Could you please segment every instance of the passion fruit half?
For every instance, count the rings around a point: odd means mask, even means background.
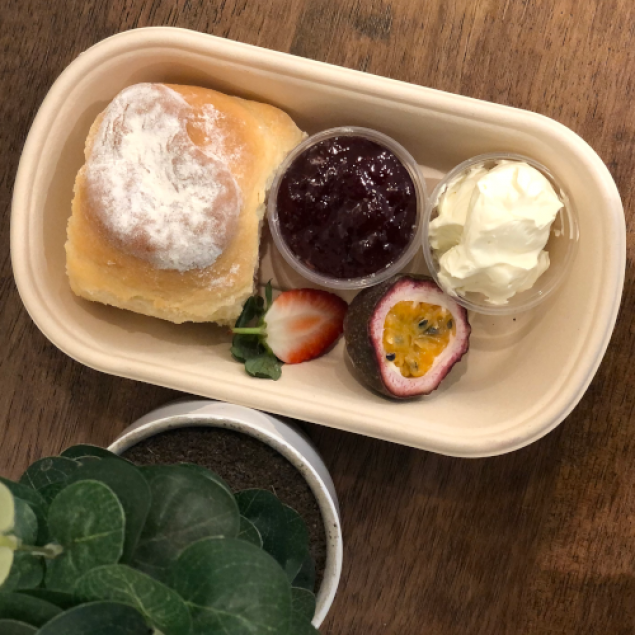
[[[471,329],[466,310],[440,289],[431,278],[409,275],[398,275],[376,286],[368,288],[359,293],[350,305],[344,323],[344,332],[348,354],[359,375],[373,389],[391,397],[404,398],[428,394],[433,391],[468,350]]]

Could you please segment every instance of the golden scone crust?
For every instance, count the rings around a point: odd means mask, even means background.
[[[218,115],[215,122],[223,138],[224,150],[223,159],[242,193],[242,204],[229,239],[222,252],[210,266],[185,270],[162,268],[121,248],[96,220],[100,210],[91,209],[97,205],[89,195],[87,183],[87,163],[82,167],[76,177],[71,216],[68,223],[66,249],[67,272],[73,292],[84,298],[178,323],[189,321],[225,324],[233,323],[239,314],[246,299],[253,293],[259,255],[260,230],[264,214],[266,192],[276,170],[285,157],[305,136],[284,112],[272,106],[225,95],[209,89],[188,86],[166,85],[183,97],[196,113],[211,105]],[[208,128],[198,125],[196,115],[187,125],[188,136],[197,147],[209,145]],[[104,117],[102,112],[92,125],[85,145],[85,158],[88,163]]]

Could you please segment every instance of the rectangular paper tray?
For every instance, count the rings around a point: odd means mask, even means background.
[[[581,398],[605,353],[620,302],[625,263],[625,224],[620,197],[608,170],[593,150],[569,129],[543,116],[412,85],[180,29],[154,28],[126,32],[101,42],[77,58],[56,81],[37,115],[24,149],[14,192],[11,234],[12,259],[16,281],[25,306],[40,329],[58,347],[82,363],[105,372],[277,413],[445,454],[472,457],[505,453],[544,436],[568,415]],[[372,394],[354,377],[344,354],[343,341],[323,359],[285,368],[279,382],[253,379],[230,357],[227,331],[210,325],[176,325],[77,299],[71,292],[65,274],[64,241],[75,174],[83,162],[83,144],[92,120],[124,86],[145,81],[202,85],[283,107],[309,134],[338,124],[372,127],[396,138],[415,156],[432,186],[440,176],[468,157],[489,151],[510,151],[528,155],[547,165],[567,187],[579,214],[580,240],[577,257],[566,282],[546,304],[527,314],[502,318],[472,315],[471,351],[436,392],[427,398],[397,403]],[[272,245],[265,242],[261,279],[271,277],[282,287],[305,284],[284,266]],[[412,270],[425,271],[421,256],[412,264]]]

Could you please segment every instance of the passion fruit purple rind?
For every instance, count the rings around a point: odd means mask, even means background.
[[[360,292],[350,305],[344,323],[344,332],[348,356],[361,378],[373,389],[389,397],[402,399],[428,394],[435,390],[453,367],[468,350],[471,330],[466,310],[447,295],[428,277],[402,274]],[[395,362],[395,354],[386,352],[384,341],[384,332],[387,316],[399,302],[425,303],[439,308],[435,313],[450,317],[445,321],[447,345],[435,358],[430,368],[421,377],[405,376]],[[438,328],[429,327],[425,318],[416,325],[437,333]]]

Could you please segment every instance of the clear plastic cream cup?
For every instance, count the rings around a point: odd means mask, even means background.
[[[507,315],[519,313],[534,308],[553,294],[564,280],[576,253],[579,235],[576,212],[569,196],[559,181],[545,166],[530,158],[512,153],[490,153],[477,156],[460,164],[445,176],[432,192],[423,222],[422,235],[423,252],[430,274],[438,285],[447,293],[453,296],[459,304],[474,312],[493,315]],[[507,300],[506,304],[492,304],[483,293],[467,292],[462,295],[455,295],[452,289],[445,288],[439,277],[439,261],[430,244],[429,237],[429,225],[438,215],[438,203],[450,183],[460,175],[477,165],[493,167],[503,160],[524,162],[536,169],[548,179],[563,204],[551,227],[548,241],[544,249],[549,253],[550,266],[536,281],[530,289],[517,293]]]

